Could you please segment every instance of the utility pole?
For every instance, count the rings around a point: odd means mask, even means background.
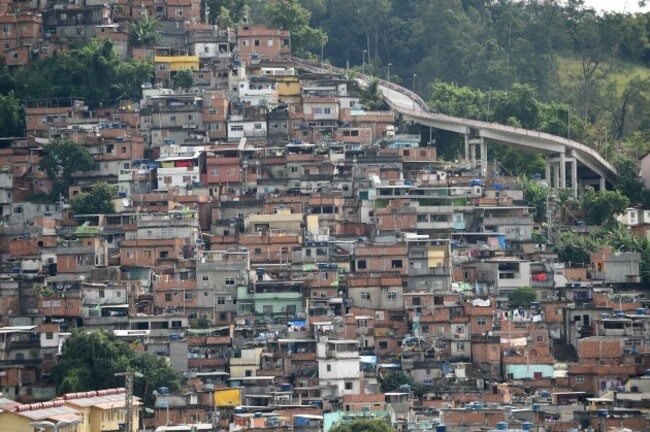
[[[134,377],[143,378],[141,377],[145,376],[138,372],[129,371],[127,372],[121,372],[113,374],[116,376],[125,376],[125,385],[126,389],[125,396],[125,403],[126,417],[124,425],[124,430],[127,432],[133,432],[133,385]]]

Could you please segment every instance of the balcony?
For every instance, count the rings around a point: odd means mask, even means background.
[[[533,224],[532,218],[527,215],[523,215],[519,216],[514,216],[492,217],[484,217],[484,226],[508,226],[529,225]]]
[[[429,230],[449,230],[454,229],[454,223],[450,221],[441,221],[437,222],[416,222],[416,229]]]

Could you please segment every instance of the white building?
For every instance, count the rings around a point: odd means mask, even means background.
[[[359,342],[355,340],[329,340],[325,339],[317,344],[317,358],[319,370],[319,384],[321,387],[328,386],[336,386],[338,391],[338,395],[353,394],[361,394],[361,380],[362,374],[360,366],[359,346]]]
[[[238,85],[238,97],[240,101],[245,103],[248,102],[253,106],[274,104],[278,102],[278,89],[275,81],[269,78],[263,77],[250,77],[248,80],[240,81]]]
[[[202,146],[192,147],[187,147],[169,146],[173,147],[168,154],[164,154],[161,158],[157,159],[159,166],[157,170],[158,190],[163,191],[169,190],[176,187],[185,188],[200,184],[200,176],[202,171],[204,171],[205,159],[204,149]]]

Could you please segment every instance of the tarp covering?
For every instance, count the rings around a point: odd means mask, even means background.
[[[241,391],[239,388],[235,389],[214,390],[214,402],[216,407],[225,406],[237,406],[241,405]]]

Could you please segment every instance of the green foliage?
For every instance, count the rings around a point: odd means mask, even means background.
[[[340,423],[330,429],[330,432],[394,432],[394,430],[384,422],[380,420],[355,420],[353,421],[344,423]]]
[[[153,75],[153,64],[139,60],[122,62],[114,49],[111,41],[93,39],[85,45],[67,52],[57,52],[47,59],[34,61],[25,67],[17,70],[15,76],[18,96],[22,99],[35,99],[64,98],[84,100],[92,108],[117,104],[121,97],[140,98],[140,85],[144,82],[150,80]]]
[[[618,190],[612,191],[600,191],[596,192],[591,188],[582,198],[581,205],[587,221],[588,225],[600,225],[611,220],[617,215],[623,213],[630,204],[630,200]]]
[[[605,239],[587,234],[581,234],[568,231],[561,234],[556,244],[556,248],[560,261],[579,263],[590,263],[590,255],[600,249],[605,243]]]
[[[530,307],[531,303],[537,299],[537,295],[535,289],[529,286],[525,286],[519,288],[508,295],[509,302],[511,307],[520,308],[518,307],[526,308]]]
[[[386,373],[383,377],[381,381],[381,391],[385,393],[399,390],[401,386],[407,384],[412,386],[412,379],[408,374],[403,371],[392,371]]]
[[[177,87],[181,89],[187,90],[187,89],[191,88],[194,83],[194,75],[191,69],[185,68],[181,68],[174,74],[174,81]]]
[[[311,12],[300,4],[299,0],[269,0],[265,3],[264,10],[264,16],[273,26],[291,31],[292,53],[301,53],[310,50],[320,49],[322,40],[328,36],[323,31],[310,27]]]
[[[524,194],[524,199],[528,202],[528,206],[533,209],[533,218],[535,222],[540,223],[546,220],[547,204],[549,197],[549,187],[527,177],[519,177],[516,183],[516,187],[523,190]]]
[[[19,100],[15,96],[14,92],[12,90],[8,95],[4,96],[0,93],[0,137],[23,137],[25,132],[24,115],[24,110]]]
[[[81,145],[68,140],[57,140],[45,145],[43,149],[43,156],[41,157],[39,165],[41,169],[46,171],[49,179],[53,182],[53,186],[52,195],[56,198],[59,194],[63,194],[67,196],[68,189],[73,183],[72,173],[92,170],[95,165],[93,157],[86,148]]]
[[[124,342],[120,340],[109,330],[88,332],[83,329],[75,329],[64,345],[62,355],[52,372],[51,377],[59,393],[75,392],[120,387],[124,387],[124,377],[115,377],[114,373],[129,371],[136,371],[142,373],[145,377],[140,379],[136,378],[134,382],[134,395],[145,399],[145,404],[151,406],[153,402],[152,390],[162,386],[168,387],[173,390],[180,390],[181,378],[180,374],[171,369],[163,358],[149,353],[137,352]]]
[[[368,110],[373,111],[380,111],[389,109],[389,107],[384,100],[382,91],[380,89],[379,79],[373,79],[366,88],[362,90],[361,95],[361,102]]]
[[[637,162],[631,158],[621,157],[615,160],[615,165],[618,175],[618,180],[617,189],[633,203],[637,204],[642,202],[642,194],[644,187],[643,181],[639,175],[640,168]]]
[[[11,92],[16,90],[16,84],[14,76],[11,73],[6,65],[4,58],[0,56],[0,95],[3,94],[5,95]]]
[[[224,28],[242,20],[245,12],[245,0],[206,0],[206,4],[210,9],[210,22],[216,22],[219,27]]]
[[[112,214],[115,210],[111,199],[115,198],[118,190],[117,185],[112,185],[105,182],[100,182],[93,185],[92,189],[88,192],[83,192],[76,195],[70,200],[71,207],[74,213],[78,215],[89,214]]]
[[[144,15],[140,16],[138,20],[134,22],[129,22],[128,26],[131,32],[131,40],[133,45],[138,46],[153,46],[162,40],[162,35],[161,33],[162,25],[159,18],[155,17],[151,17],[145,13]]]

